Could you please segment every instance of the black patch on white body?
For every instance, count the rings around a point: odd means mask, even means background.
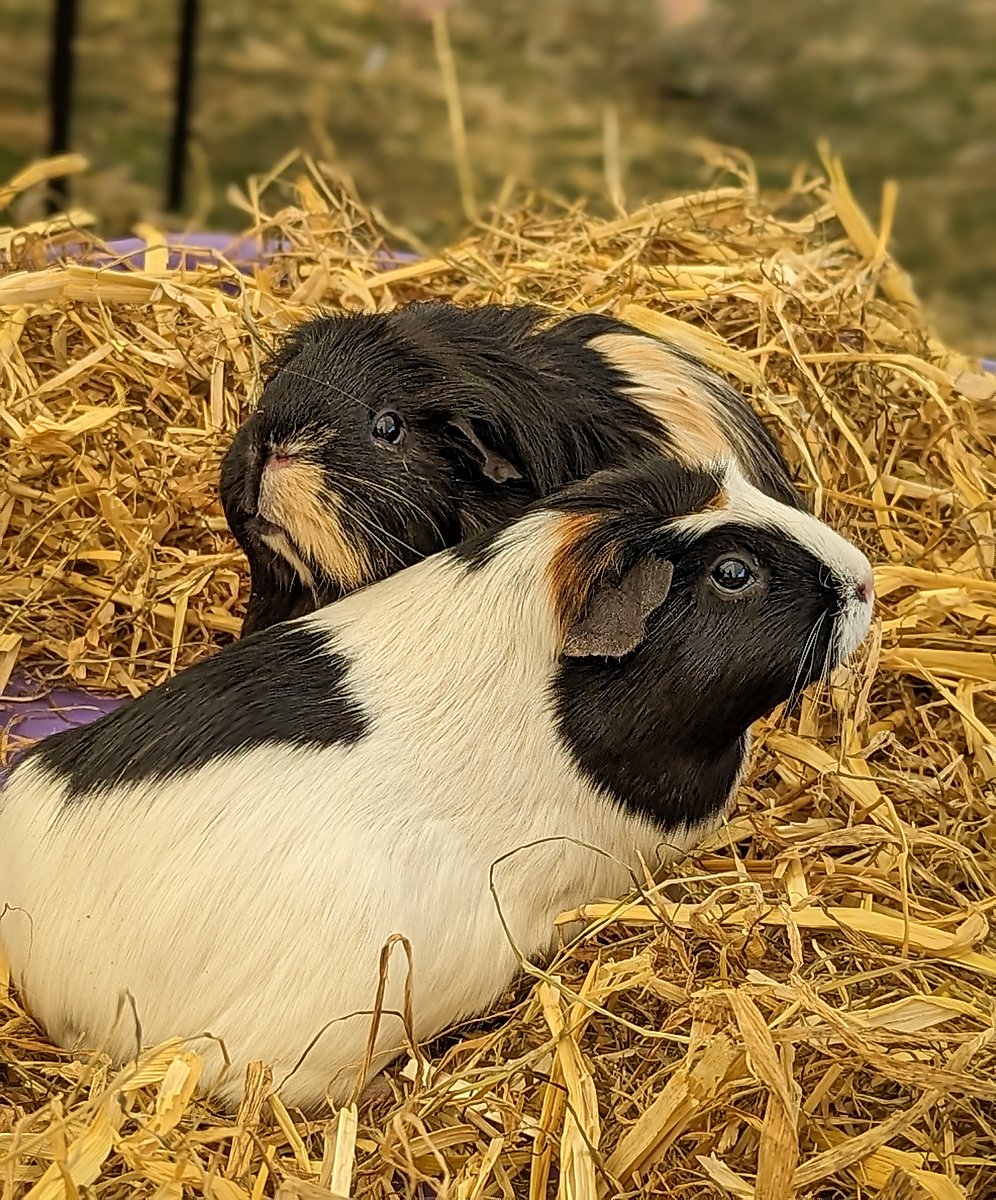
[[[244,639],[203,660],[91,724],[61,732],[36,744],[24,755],[67,782],[66,800],[69,805],[122,785],[164,781],[174,776],[193,773],[214,761],[245,750],[275,744],[317,748],[357,743],[369,729],[370,720],[347,686],[349,661],[331,647],[329,633],[303,624],[289,624],[268,634]]]

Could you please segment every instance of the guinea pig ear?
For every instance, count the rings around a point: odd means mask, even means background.
[[[521,473],[506,459],[483,442],[468,419],[459,417],[450,419],[449,424],[461,434],[479,454],[482,461],[482,470],[484,475],[493,482],[500,483],[522,478]]]
[[[620,658],[634,650],[644,639],[646,620],[663,602],[669,591],[673,575],[672,564],[662,559],[653,559],[640,562],[624,574],[618,582],[600,581],[589,598],[585,608],[567,632],[563,653],[567,657],[605,657]]]

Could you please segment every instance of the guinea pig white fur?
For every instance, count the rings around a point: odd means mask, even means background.
[[[487,305],[468,309],[438,301],[411,304],[388,313],[325,316],[295,326],[268,366],[260,404],[239,429],[222,463],[220,487],[226,519],[249,560],[251,586],[243,635],[303,613],[521,513],[528,504],[601,469],[622,465],[650,449],[660,447],[694,465],[733,455],[749,481],[774,499],[802,508],[786,462],[762,421],[737,391],[693,355],[596,312],[554,318],[534,306]]]
[[[0,800],[0,940],[25,1003],[56,1042],[107,1050],[118,1064],[166,1038],[182,1037],[205,1056],[204,1086],[226,1105],[239,1101],[246,1064],[259,1058],[271,1064],[285,1102],[311,1110],[350,1094],[367,1042],[382,946],[396,933],[411,941],[414,1035],[422,1041],[491,1006],[515,977],[518,964],[492,896],[490,872],[510,938],[527,959],[549,953],[560,911],[629,890],[631,869],[671,859],[720,822],[742,776],[752,722],[854,652],[869,628],[873,581],[866,556],[814,517],[765,497],[728,460],[697,469],[653,454],[625,469],[599,474],[537,505],[522,517],[320,610],[235,643],[93,724],[39,742],[13,768]],[[381,1069],[405,1044],[397,1016],[381,1022],[371,1074]],[[400,950],[390,962],[384,1010],[401,1010],[407,969]]]

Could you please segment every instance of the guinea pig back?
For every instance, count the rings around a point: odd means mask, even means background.
[[[228,523],[250,561],[251,589],[244,634],[331,600],[520,514],[528,504],[604,468],[624,465],[651,448],[662,448],[694,466],[731,454],[757,488],[789,505],[802,506],[784,459],[762,421],[730,384],[692,356],[609,317],[589,313],[558,319],[530,306],[488,306],[466,309],[445,302],[422,302],[389,313],[323,316],[294,328],[268,366],[260,404],[236,435],[222,465],[221,492]]]
[[[516,975],[518,957],[547,954],[559,912],[628,890],[631,869],[680,854],[720,821],[743,773],[752,722],[852,652],[869,629],[872,575],[864,555],[810,515],[758,492],[731,459],[696,469],[667,454],[650,454],[626,468],[601,473],[529,508],[525,514],[313,613],[240,640],[99,721],[38,743],[14,766],[0,799],[0,942],[26,1006],[57,1042],[106,1050],[118,1064],[170,1036],[184,1038],[205,1057],[202,1085],[224,1104],[237,1104],[247,1063],[269,1062],[285,1102],[311,1110],[345,1099],[358,1082],[384,943],[402,933],[413,948],[413,1035],[423,1041],[492,1005]],[[391,961],[372,1070],[381,1070],[403,1047],[404,954]]]

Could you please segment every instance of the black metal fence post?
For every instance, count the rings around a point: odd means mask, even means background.
[[[66,153],[69,149],[75,57],[74,52],[78,10],[77,0],[55,0],[53,14],[52,37],[49,76],[49,102],[50,108],[49,155],[53,157]],[[47,203],[49,213],[66,207],[69,190],[67,177],[51,179]]]
[[[175,91],[174,119],[171,142],[167,191],[167,211],[180,212],[184,199],[193,82],[195,67],[195,55],[199,0],[182,0],[179,47]]]

